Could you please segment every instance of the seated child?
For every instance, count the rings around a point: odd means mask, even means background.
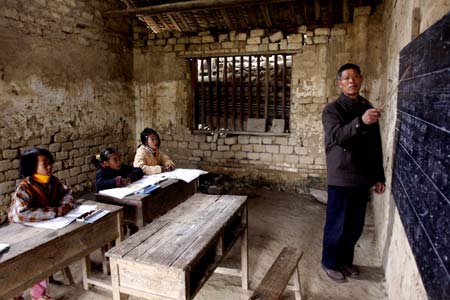
[[[20,175],[23,180],[18,184],[15,192],[12,197],[12,200],[8,215],[10,222],[15,223],[39,221],[47,220],[67,214],[74,207],[74,200],[70,190],[59,181],[56,177],[52,176],[52,165],[54,162],[53,156],[48,150],[40,148],[33,148],[25,151],[21,156],[20,161]],[[33,300],[51,300],[55,298],[46,295],[47,285],[47,280],[43,280],[32,287],[31,294]],[[23,295],[19,295],[14,298],[24,300]]]
[[[141,140],[142,144],[138,148],[135,157],[133,165],[137,167],[141,168],[146,175],[151,174],[156,174],[167,171],[171,171],[175,169],[175,164],[167,155],[163,153],[159,150],[161,143],[160,138],[158,134],[155,130],[149,128],[145,128],[141,133]]]
[[[126,186],[133,182],[143,178],[143,171],[139,168],[134,168],[128,165],[122,164],[121,155],[115,148],[106,148],[97,155],[92,158],[92,163],[97,167],[96,182],[96,191],[107,189]]]

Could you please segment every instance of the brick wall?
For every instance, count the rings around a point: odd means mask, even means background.
[[[118,8],[118,1],[76,1],[72,0],[56,1],[34,0],[30,1],[2,1],[0,12],[0,188],[0,223],[4,222],[11,197],[19,176],[19,157],[24,150],[36,146],[48,148],[55,157],[54,174],[71,187],[74,192],[91,191],[95,172],[89,158],[106,146],[118,146],[128,162],[134,157],[133,135],[135,130],[135,117],[132,91],[129,84],[131,76],[132,55],[127,37],[129,28],[127,22],[121,19],[103,19],[102,11]]]
[[[158,34],[149,33],[145,27],[137,22],[134,25],[134,87],[137,107],[141,110],[137,113],[137,134],[145,127],[153,127],[160,132],[163,140],[162,148],[181,166],[200,167],[211,171],[224,172],[231,175],[279,183],[304,187],[312,183],[324,185],[325,167],[321,113],[325,104],[335,99],[339,93],[336,80],[336,72],[339,66],[350,61],[361,64],[364,72],[366,55],[360,55],[361,45],[353,43],[354,39],[361,43],[367,40],[370,8],[355,9],[355,24],[338,24],[332,28],[320,28],[310,29],[304,26],[299,27],[297,33],[287,34],[280,31],[271,32],[260,29],[255,29],[248,32],[230,32],[214,33],[207,31],[193,35],[165,32]],[[242,133],[222,132],[199,133],[192,130],[192,96],[189,66],[185,58],[203,55],[240,54],[270,54],[276,51],[293,53],[291,88],[290,132],[282,134],[267,134],[259,135]],[[369,70],[365,73],[366,82],[363,93],[375,103],[380,99],[371,99],[371,95],[376,95],[378,81],[376,72]]]

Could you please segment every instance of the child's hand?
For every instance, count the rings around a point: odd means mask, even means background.
[[[172,171],[176,168],[175,167],[174,165],[167,165],[163,167],[164,172],[167,172]]]
[[[127,186],[132,182],[130,178],[121,178],[121,186]]]
[[[56,216],[58,217],[66,215],[71,209],[71,206],[69,205],[63,205],[58,207],[57,206],[56,212]]]

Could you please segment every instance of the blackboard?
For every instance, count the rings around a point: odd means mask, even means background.
[[[450,299],[450,133],[450,13],[429,28],[400,51],[400,66],[399,75],[409,68],[404,80],[400,83],[398,91],[395,155],[392,190],[399,213],[429,299],[437,300]]]

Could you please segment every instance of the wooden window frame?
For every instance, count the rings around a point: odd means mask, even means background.
[[[196,132],[221,130],[238,133],[253,133],[248,130],[249,123],[260,122],[257,132],[264,133],[273,133],[274,119],[284,120],[284,125],[278,126],[276,133],[282,134],[290,132],[290,106],[292,64],[293,54],[289,53],[280,53],[266,54],[245,54],[190,57],[191,78],[193,99],[193,128]],[[268,68],[270,72],[265,72]]]

